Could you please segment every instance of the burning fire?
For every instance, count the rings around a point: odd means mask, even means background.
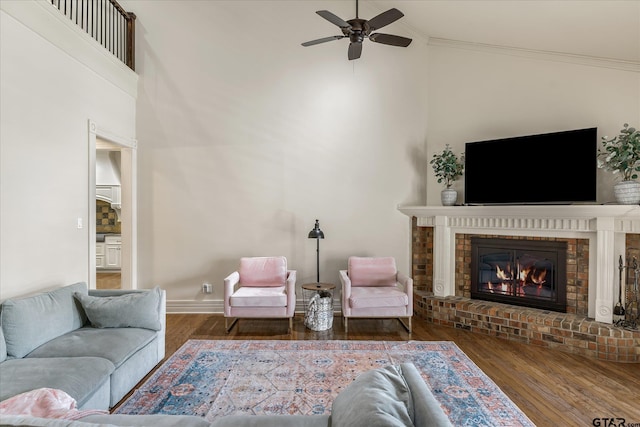
[[[516,285],[516,296],[525,296],[524,288],[528,285],[537,285],[537,295],[539,296],[543,285],[546,283],[547,269],[539,269],[534,266],[523,268],[518,264],[517,279],[514,284],[513,276],[511,272],[511,264],[507,264],[506,269],[503,270],[500,266],[496,266],[496,277],[501,281],[496,284],[487,281],[488,290],[492,293],[510,294],[512,285]]]

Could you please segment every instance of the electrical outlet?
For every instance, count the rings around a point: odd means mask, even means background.
[[[210,283],[206,282],[202,284],[202,292],[207,294],[211,294],[212,292],[212,286]]]

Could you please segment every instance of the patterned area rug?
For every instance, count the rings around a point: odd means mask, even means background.
[[[411,362],[417,367],[455,426],[533,426],[532,422],[517,407],[453,342],[421,341],[293,341],[278,340],[234,341],[189,340],[173,355],[125,402],[114,412],[121,414],[176,414],[199,415],[211,421],[217,417],[233,414],[329,414],[334,397],[362,372],[387,365]]]

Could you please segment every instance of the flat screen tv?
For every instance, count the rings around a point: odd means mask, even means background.
[[[597,127],[567,131],[465,143],[465,160],[464,181],[465,204],[566,204],[596,201],[597,147]]]

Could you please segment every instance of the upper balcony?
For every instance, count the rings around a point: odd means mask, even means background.
[[[52,5],[131,69],[135,71],[135,14],[126,11],[114,0],[49,0]]]

